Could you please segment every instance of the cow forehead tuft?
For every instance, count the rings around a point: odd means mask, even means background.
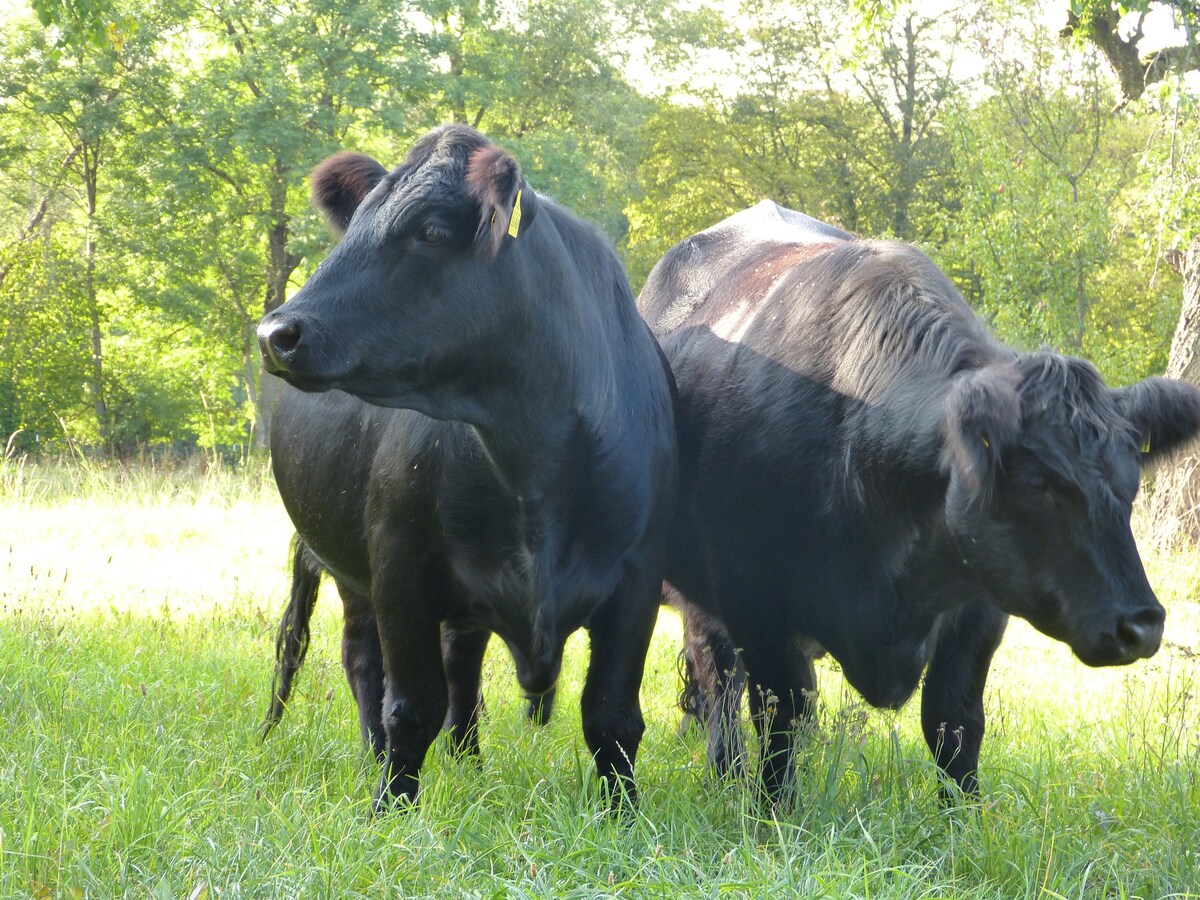
[[[1137,441],[1136,429],[1120,413],[1109,390],[1093,365],[1085,360],[1049,352],[1038,352],[1019,356],[1016,366],[1022,377],[1020,388],[1023,415],[1027,423],[1060,423],[1066,426],[1083,447],[1107,446],[1114,442]]]
[[[406,160],[386,177],[372,199],[378,228],[392,230],[400,226],[413,215],[432,207],[467,205],[469,195],[466,174],[471,153],[489,143],[478,133],[459,134],[460,129],[449,126],[428,135],[415,147]]]
[[[399,187],[405,194],[444,191],[461,193],[464,187],[469,161],[474,153],[482,148],[495,146],[481,134],[465,126],[447,125],[428,133],[416,143],[402,164],[395,168],[388,177],[388,193],[393,195]]]
[[[471,154],[483,147],[493,146],[489,140],[478,132],[465,126],[452,124],[435,129],[424,136],[413,146],[401,168],[409,166],[420,167],[430,162],[449,161],[457,163],[460,171],[465,171],[467,161]]]

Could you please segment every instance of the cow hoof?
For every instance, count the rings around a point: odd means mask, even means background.
[[[376,818],[393,813],[405,813],[417,807],[417,799],[415,795],[402,794],[395,796],[385,793],[375,797],[372,803],[371,816]]]
[[[638,800],[636,787],[632,781],[619,781],[615,783],[606,778],[603,783],[604,789],[604,795],[607,800],[608,814],[616,817],[625,822],[631,822],[636,816]]]
[[[556,697],[556,687],[554,686],[539,694],[527,694],[525,698],[525,716],[535,726],[545,726],[550,722]]]
[[[390,779],[385,771],[372,806],[372,815],[376,817],[393,812],[406,812],[417,805],[418,783],[416,778],[411,776],[397,776]]]

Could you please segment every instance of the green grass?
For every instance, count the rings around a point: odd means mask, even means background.
[[[1121,670],[1086,670],[1064,648],[1018,623],[1011,628],[990,680],[979,805],[945,810],[936,801],[936,776],[919,732],[916,702],[897,715],[867,710],[845,691],[834,667],[823,664],[821,724],[801,752],[797,807],[774,813],[756,806],[745,786],[715,783],[705,771],[701,735],[676,733],[678,618],[662,613],[642,692],[648,728],[637,763],[641,805],[631,822],[606,817],[579,727],[578,697],[588,650],[584,634],[571,639],[555,721],[540,731],[524,722],[510,662],[500,647],[488,651],[482,765],[451,758],[442,739],[429,753],[418,810],[372,819],[368,806],[379,772],[360,747],[354,708],[339,665],[339,605],[331,589],[318,605],[312,651],[286,719],[264,744],[256,734],[269,692],[274,629],[286,595],[288,524],[264,471],[38,466],[6,462],[0,470],[0,851],[0,897],[664,897],[1065,898],[1200,897],[1200,606],[1200,554],[1149,556],[1147,568],[1168,610],[1167,644],[1152,661]]]

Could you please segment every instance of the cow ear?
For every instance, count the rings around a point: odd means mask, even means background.
[[[524,179],[516,159],[497,145],[487,145],[474,152],[468,162],[467,181],[469,194],[480,204],[480,216],[476,241],[494,257],[499,253],[506,240],[517,239],[531,226],[537,213],[539,202],[536,194]]]
[[[388,172],[380,163],[365,154],[343,151],[326,159],[315,168],[311,176],[312,202],[325,219],[328,228],[335,237],[340,238],[345,232],[354,213],[365,198]]]
[[[1012,365],[988,367],[962,374],[947,397],[945,407],[943,460],[972,496],[986,492],[994,480],[1003,451],[1016,442],[1021,426],[1020,376]]]
[[[1144,463],[1158,461],[1188,444],[1200,435],[1200,389],[1190,383],[1166,378],[1152,377],[1130,386],[1112,390],[1114,400],[1120,412],[1137,429]]]

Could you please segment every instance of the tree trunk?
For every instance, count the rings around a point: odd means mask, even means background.
[[[61,164],[57,174],[47,186],[41,200],[31,212],[26,226],[11,245],[14,250],[12,257],[16,256],[15,250],[33,238],[44,220],[59,186],[75,159],[83,149],[82,143],[76,143],[70,150]],[[13,264],[11,259],[0,266],[0,285],[1,287]],[[31,172],[31,194],[35,189]]]
[[[107,406],[103,357],[103,331],[95,278],[97,250],[96,235],[97,191],[98,171],[97,158],[84,147],[84,162],[86,205],[86,223],[84,288],[85,300],[89,314],[91,363],[88,391],[96,419],[99,438],[102,450],[107,455],[112,452],[111,424]]]
[[[1164,464],[1157,473],[1150,508],[1155,542],[1168,546],[1183,539],[1200,544],[1200,453],[1192,452]],[[1172,343],[1166,376],[1200,385],[1200,236],[1196,236],[1182,258],[1179,269],[1183,277],[1184,296],[1180,317]]]
[[[253,426],[252,443],[255,448],[264,449],[269,447],[270,422],[273,411],[283,384],[282,380],[264,371],[259,357],[255,354],[245,360],[244,369],[251,400],[258,412]]]
[[[264,314],[274,310],[287,300],[287,288],[291,274],[303,258],[288,251],[288,244],[290,236],[289,217],[286,210],[290,169],[277,159],[274,168],[270,196],[271,225],[268,231],[268,262],[264,308]],[[256,421],[254,431],[255,447],[266,448],[274,405],[278,395],[279,383],[265,374],[259,381],[256,402]]]
[[[909,210],[918,180],[914,127],[919,97],[916,82],[920,49],[917,44],[913,15],[909,14],[904,23],[904,78],[902,86],[897,83],[901,115],[900,143],[897,148],[899,183],[894,188],[895,205],[893,217],[893,230],[896,238],[907,241],[912,239]]]

